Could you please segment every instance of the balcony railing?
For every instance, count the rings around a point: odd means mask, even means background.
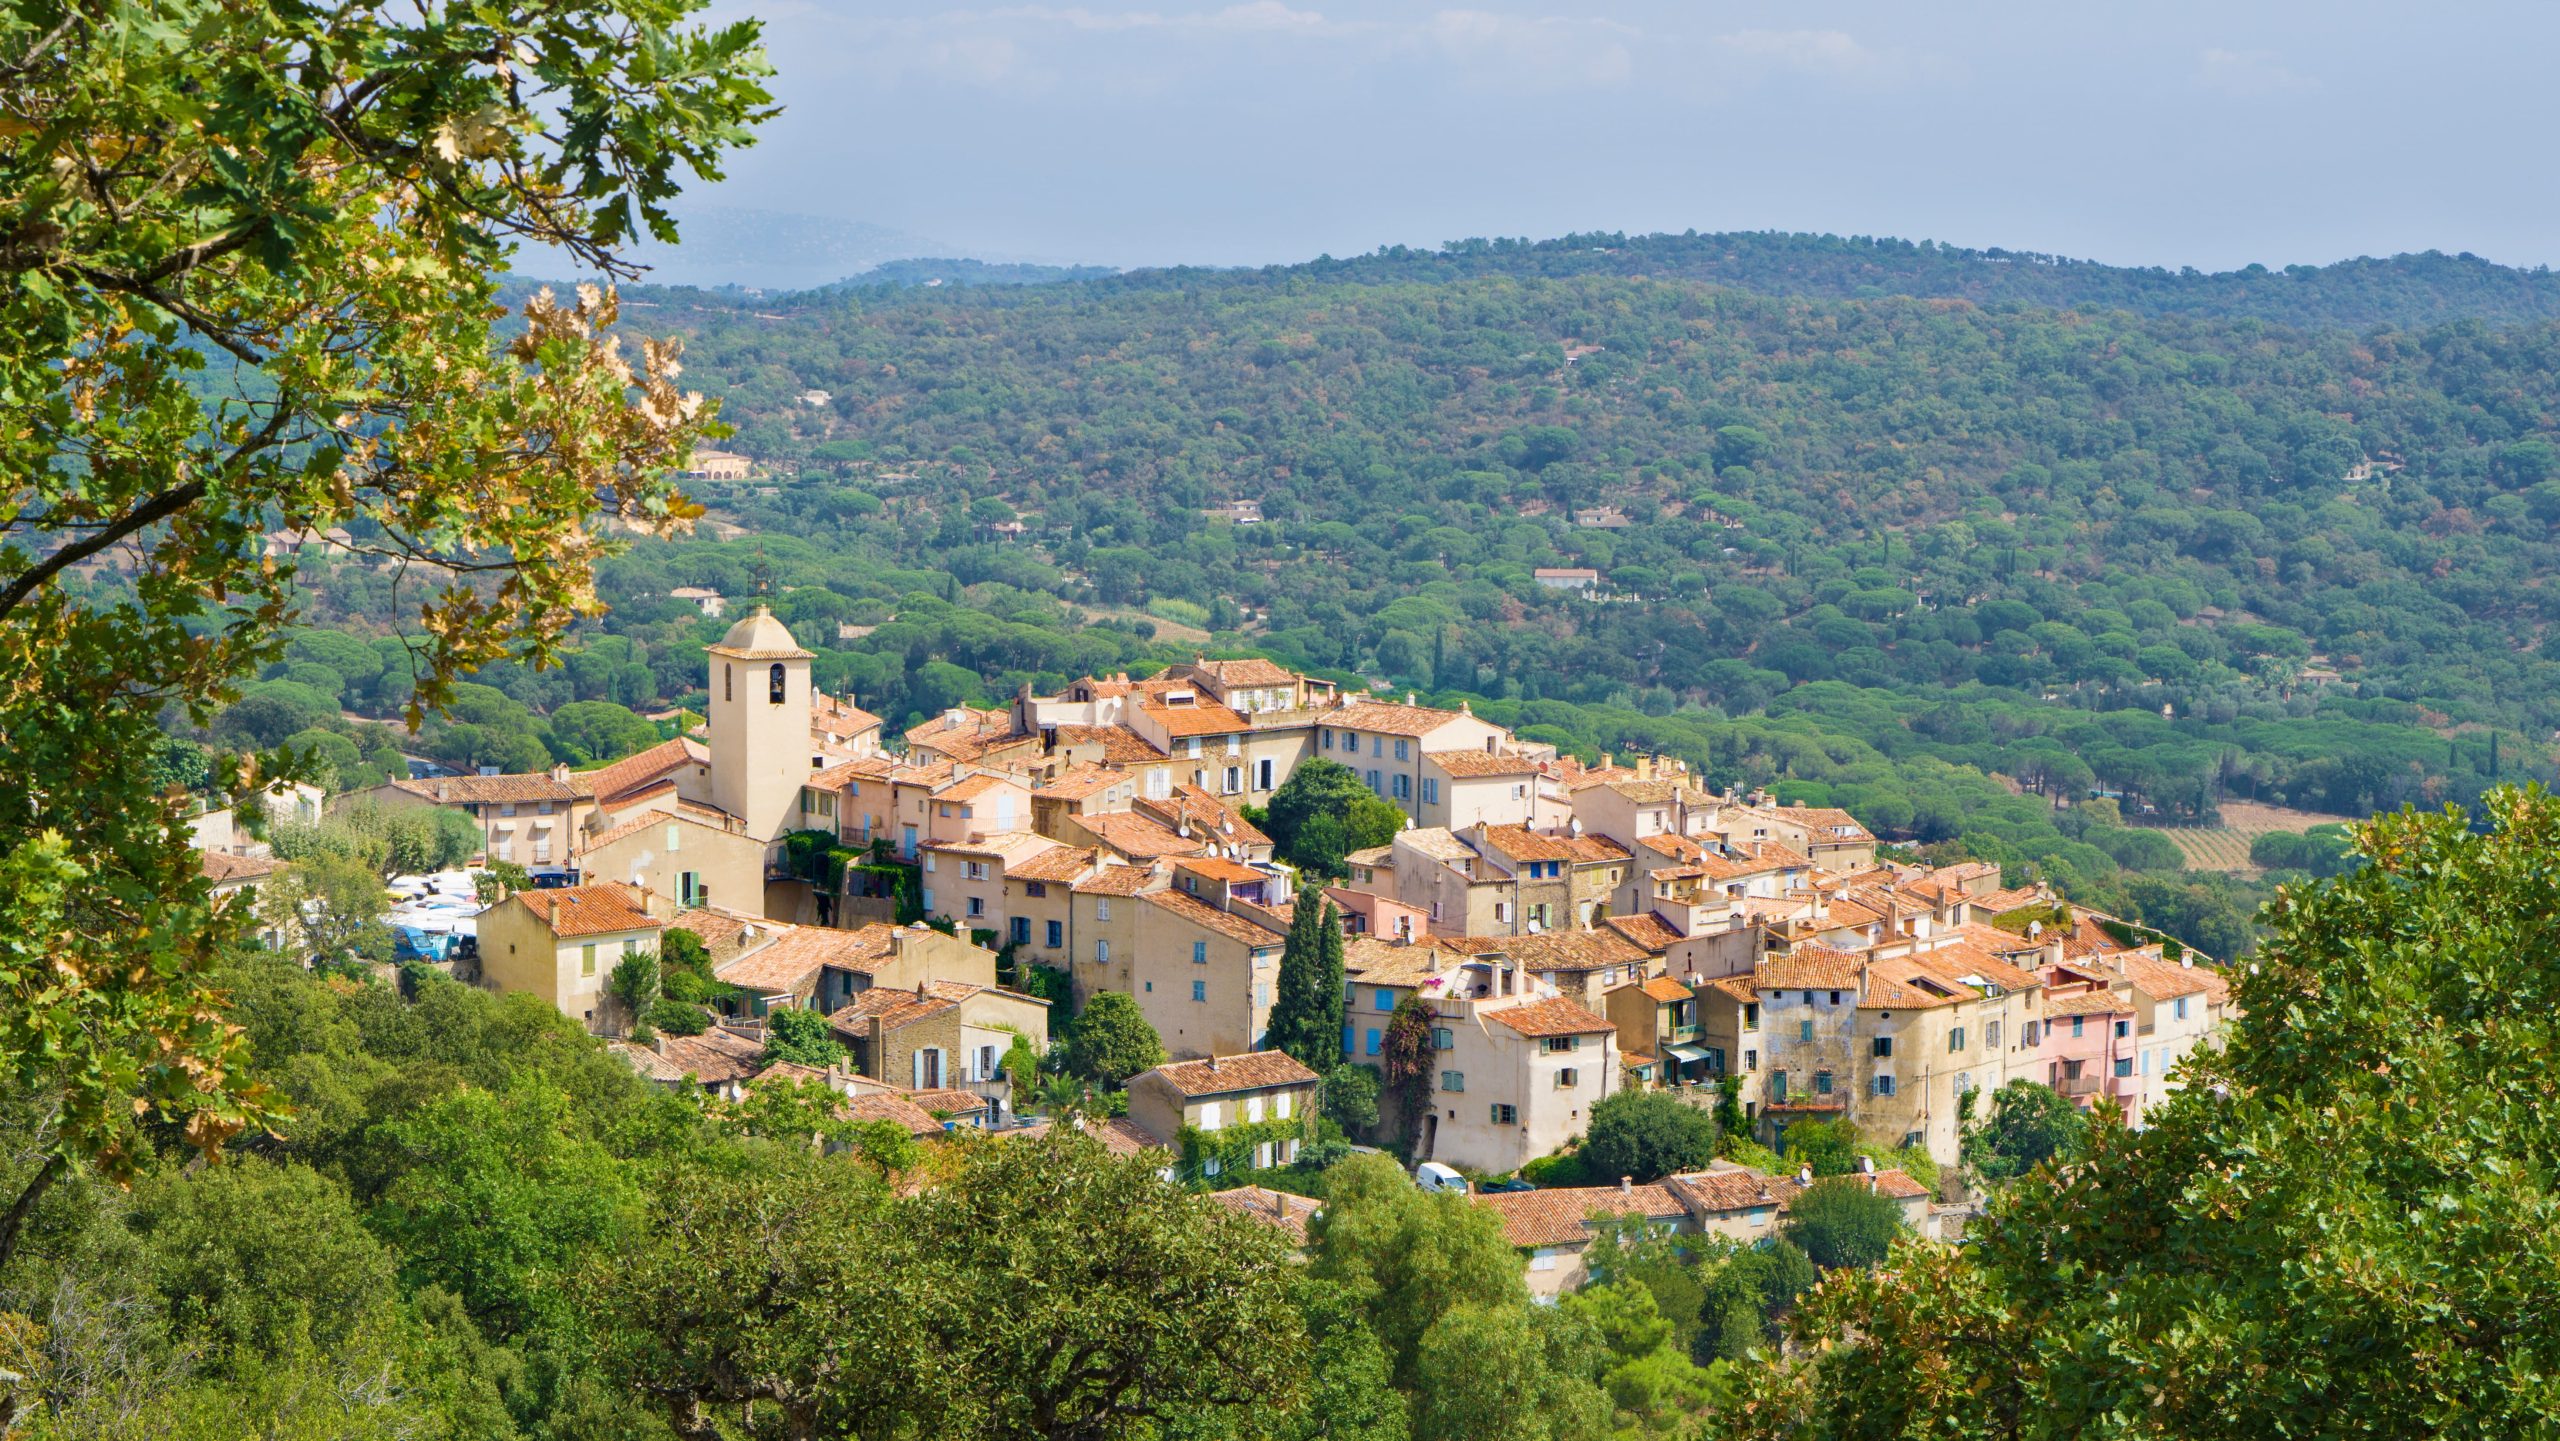
[[[2053,1083],[2056,1090],[2067,1097],[2080,1098],[2094,1095],[2099,1091],[2102,1078],[2094,1075],[2060,1078]]]

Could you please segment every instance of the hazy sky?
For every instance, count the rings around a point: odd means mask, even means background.
[[[2439,247],[2526,265],[2560,260],[2560,198],[2549,157],[2560,94],[2544,73],[2560,43],[2560,4],[2373,4],[2358,0],[1815,4],[1628,3],[1443,6],[1334,0],[958,7],[826,0],[722,0],[721,13],[763,17],[787,110],[707,201],[880,223],[982,253],[1121,264],[1265,262],[1478,235],[1767,228],[1926,237],[2140,263],[2229,268]]]

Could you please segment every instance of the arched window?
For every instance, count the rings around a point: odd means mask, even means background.
[[[769,672],[769,700],[771,704],[779,705],[785,703],[787,682],[787,670],[784,664],[778,662],[771,665]]]
[[[723,702],[734,701],[733,686],[733,679],[734,667],[724,662],[723,669]]]

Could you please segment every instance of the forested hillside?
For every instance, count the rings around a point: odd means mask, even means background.
[[[1727,246],[1748,275],[1841,290],[1988,265],[1947,251],[1768,236],[1648,242],[1615,256],[1566,243],[1318,264],[1285,272],[1140,276],[1027,288],[830,292],[737,304],[696,292],[642,292],[637,324],[687,333],[688,378],[720,395],[760,478],[695,489],[741,539],[644,545],[603,573],[611,614],[565,672],[498,667],[424,743],[443,760],[513,765],[603,757],[649,732],[571,703],[649,709],[685,700],[713,626],[667,593],[681,584],[768,595],[820,656],[820,681],[899,721],[956,702],[1222,647],[1479,704],[1541,740],[1683,754],[1719,783],[1778,783],[1793,797],[1846,804],[1886,837],[2030,865],[2098,903],[2137,909],[2213,951],[2233,947],[2251,892],[2185,879],[2162,824],[2206,824],[2233,797],[2340,815],[2475,796],[2491,779],[2550,774],[2560,669],[2543,653],[2560,505],[2560,329],[2475,322],[2361,332],[1930,299],[1811,299],[1558,268]],[[357,565],[311,562],[318,620],[370,638],[380,668],[350,653],[339,694],[289,696],[315,725],[347,727],[326,704],[388,718],[404,699],[393,581]],[[2281,278],[2280,284],[2512,317],[2543,277],[2421,257]],[[2152,310],[2199,307],[2241,281],[2057,266],[2091,294],[2153,295]],[[1596,598],[1537,585],[1535,567],[1597,570]],[[1214,514],[1233,499],[1259,503],[1260,524]],[[384,754],[359,726],[347,749]]]

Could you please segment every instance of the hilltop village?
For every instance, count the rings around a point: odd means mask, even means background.
[[[539,996],[611,1041],[644,1075],[736,1097],[767,1070],[765,1032],[785,1010],[821,1016],[850,1061],[829,1076],[852,1103],[919,1123],[1021,1124],[1007,1057],[1018,1037],[1044,1053],[1064,1010],[1125,996],[1160,1039],[1168,1063],[1133,1082],[1116,1137],[1156,1147],[1310,1104],[1319,1075],[1270,1047],[1280,961],[1300,906],[1321,905],[1342,931],[1342,1063],[1376,1066],[1399,1008],[1418,1000],[1430,1019],[1431,1085],[1408,1100],[1412,1161],[1502,1176],[1574,1145],[1603,1097],[1657,1088],[1734,1116],[1764,1146],[1800,1119],[1847,1120],[1872,1143],[1956,1167],[1969,1096],[2026,1078],[2084,1107],[2107,1097],[2135,1124],[2176,1085],[2172,1068],[2226,1025],[2230,986],[2213,964],[2139,928],[2003,880],[1992,865],[1898,866],[1847,812],[1709,792],[1668,758],[1586,765],[1469,713],[1343,691],[1265,660],[1195,660],[1151,677],[1097,676],[996,709],[953,708],[890,740],[877,717],[811,686],[810,653],[761,606],[707,650],[708,717],[697,730],[593,771],[402,779],[330,802],[459,811],[483,835],[486,855],[541,878],[482,914],[462,979]],[[1317,761],[1335,763],[1402,816],[1390,842],[1348,851],[1335,879],[1301,876],[1252,818]],[[699,945],[725,995],[699,1035],[649,1034],[609,991],[615,965],[682,932]],[[209,853],[209,871],[255,864]]]

